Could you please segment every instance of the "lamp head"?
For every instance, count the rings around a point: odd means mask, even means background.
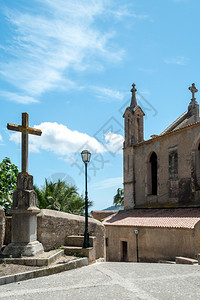
[[[135,236],[136,235],[138,235],[139,231],[139,229],[138,228],[134,229]]]
[[[84,150],[81,152],[81,156],[84,163],[89,163],[91,155],[91,154],[88,150]]]

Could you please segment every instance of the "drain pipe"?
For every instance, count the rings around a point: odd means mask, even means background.
[[[138,242],[138,236],[139,230],[137,227],[135,230],[134,228],[134,232],[136,237],[136,248],[137,262],[139,262],[139,255]]]

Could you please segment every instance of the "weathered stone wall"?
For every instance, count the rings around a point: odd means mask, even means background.
[[[199,126],[198,124],[188,128],[182,129],[178,132],[173,132],[161,137],[156,138],[140,144],[124,149],[124,158],[125,208],[131,208],[131,203],[137,207],[151,206],[155,207],[159,207],[163,205],[172,207],[173,206],[200,206],[200,197],[199,193],[200,189],[200,184],[198,185],[198,175],[200,179],[200,170],[199,163],[200,151],[197,149],[200,142],[200,135]],[[157,156],[157,174],[158,178],[157,187],[157,195],[151,195],[148,188],[150,183],[149,178],[150,174],[149,169],[149,160],[150,156],[154,151]],[[133,191],[131,196],[129,189],[131,178],[134,186]],[[134,160],[133,164],[129,157],[131,154],[131,149],[132,147]],[[131,166],[127,167],[128,160]],[[172,159],[172,153],[174,156]],[[174,161],[172,166],[172,160]]]
[[[1,249],[4,243],[5,233],[5,216],[3,208],[0,206],[0,249]]]
[[[198,229],[163,228],[140,227],[138,237],[138,246],[139,262],[157,262],[162,259],[163,260],[175,260],[175,256],[183,256],[193,258],[197,257],[197,256],[200,251],[200,239],[199,230],[200,225],[198,224]],[[121,226],[106,226],[106,240],[107,238],[106,257],[107,261],[122,261],[122,241],[127,241],[127,251],[128,261],[137,262],[136,237],[134,231],[135,227]]]
[[[37,240],[42,243],[45,251],[58,247],[62,245],[66,245],[66,240],[68,236],[75,235],[84,235],[85,225],[85,217],[80,216],[62,212],[52,210],[42,209],[40,213],[37,217]],[[100,222],[96,220],[89,218],[89,231],[90,235],[96,237],[96,258],[105,257],[105,229],[104,225]],[[5,245],[9,244],[11,241],[11,217],[6,217],[6,226]]]
[[[43,209],[38,216],[38,225],[37,236],[38,240],[42,243],[45,250],[49,250],[55,247],[58,247],[66,244],[66,240],[67,236],[74,235],[84,235],[85,225],[85,217],[75,215],[67,213],[51,210]],[[97,258],[104,257],[105,251],[105,245],[104,238],[105,230],[104,225],[100,222],[96,220],[89,218],[89,231],[90,235],[96,237],[96,254]]]

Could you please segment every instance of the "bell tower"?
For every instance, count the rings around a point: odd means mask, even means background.
[[[137,88],[136,90],[135,85],[133,82],[131,92],[132,94],[130,106],[126,108],[125,112],[123,116],[124,120],[125,135],[125,139],[123,151],[123,155],[124,177],[124,209],[130,209],[134,208],[136,200],[135,197],[135,180],[134,161],[135,157],[134,156],[134,145],[143,141],[144,140],[143,127],[143,118],[145,114],[141,108],[137,103],[136,96]]]
[[[135,144],[143,141],[143,118],[145,114],[144,113],[141,108],[137,105],[136,96],[137,88],[136,90],[135,85],[133,82],[131,91],[132,93],[131,103],[129,107],[127,107],[123,116],[125,120],[125,147],[131,146]]]

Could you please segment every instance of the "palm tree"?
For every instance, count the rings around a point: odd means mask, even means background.
[[[117,194],[114,196],[114,200],[113,203],[115,206],[119,205],[124,206],[124,190],[122,188],[118,188],[117,190]]]
[[[45,185],[40,189],[36,187],[34,187],[34,188],[37,194],[38,201],[37,202],[40,209],[44,208],[56,210],[75,214],[84,215],[85,202],[83,196],[78,194],[77,189],[75,186],[70,186],[64,181],[59,180],[56,182],[51,182],[53,181],[48,182],[46,178],[45,181]],[[92,206],[92,201],[89,201],[89,207]]]

